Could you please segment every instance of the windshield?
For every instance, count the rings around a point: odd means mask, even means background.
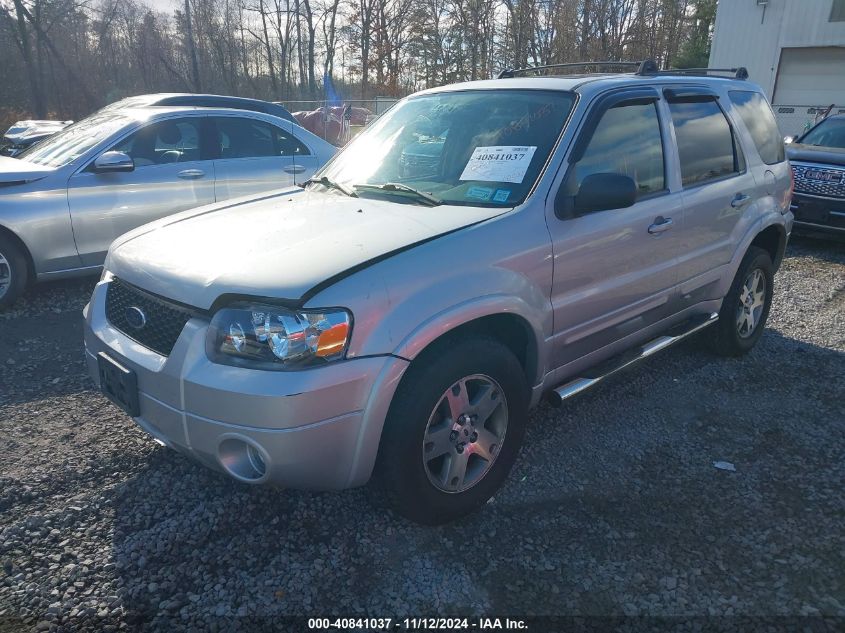
[[[555,145],[575,100],[575,94],[566,92],[505,89],[439,93],[414,97],[400,103],[375,122],[352,143],[320,174],[324,182],[334,182],[353,190],[362,197],[389,197],[413,203],[428,204],[437,203],[486,206],[513,206],[522,202],[530,191]]]
[[[837,118],[833,119],[826,119],[805,135],[800,142],[804,144],[840,148],[845,148],[845,118]]]
[[[68,164],[111,135],[126,124],[130,120],[126,117],[113,114],[96,114],[70,126],[19,154],[18,158],[43,166],[57,168]]]

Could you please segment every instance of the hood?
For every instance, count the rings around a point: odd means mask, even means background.
[[[373,260],[463,227],[501,214],[510,210],[448,205],[429,207],[386,200],[358,199],[335,194],[297,190],[278,193],[262,198],[203,208],[143,227],[116,241],[110,249],[106,267],[114,275],[151,292],[203,309],[209,309],[218,297],[225,294],[247,295],[297,301],[316,285]]]
[[[0,156],[0,185],[21,184],[42,178],[49,174],[53,169],[49,167],[39,165],[23,160],[4,156]]]
[[[800,144],[786,144],[787,155],[790,160],[800,161],[804,161],[841,166],[845,166],[845,148],[828,147]]]

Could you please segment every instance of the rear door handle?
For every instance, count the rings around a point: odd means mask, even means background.
[[[749,202],[751,198],[749,195],[743,194],[738,193],[733,199],[730,204],[734,208],[739,208],[743,206]]]
[[[648,227],[648,232],[653,235],[662,233],[670,229],[673,225],[673,220],[670,218],[665,218],[662,216],[658,216],[655,220],[653,224]]]
[[[178,172],[177,176],[181,179],[195,179],[202,178],[205,174],[204,170],[196,169],[186,169]]]
[[[291,174],[298,174],[304,172],[306,169],[306,167],[302,165],[288,165],[283,168],[284,171]]]

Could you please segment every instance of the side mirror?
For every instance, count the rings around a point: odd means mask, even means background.
[[[786,144],[790,144],[795,142],[796,138],[795,136],[785,136],[782,141]]]
[[[99,173],[110,172],[132,172],[135,168],[134,161],[130,156],[123,152],[115,151],[107,151],[97,157],[94,163],[94,170]]]
[[[579,214],[597,211],[631,207],[635,203],[637,195],[636,184],[633,179],[627,176],[615,173],[596,173],[588,176],[584,179],[574,200],[574,211]]]

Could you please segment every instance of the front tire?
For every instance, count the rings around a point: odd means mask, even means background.
[[[496,340],[484,336],[462,340],[452,339],[429,350],[412,365],[394,396],[382,436],[376,470],[377,483],[383,488],[391,506],[402,515],[420,523],[433,525],[448,522],[475,511],[487,502],[501,485],[515,461],[524,436],[529,400],[529,392],[521,365],[512,352]]]
[[[770,255],[763,249],[751,246],[745,255],[729,291],[725,297],[719,315],[719,320],[715,326],[717,331],[713,346],[717,353],[724,356],[741,356],[750,351],[762,335],[772,302],[773,294],[774,270]]]
[[[26,258],[17,245],[5,235],[0,234],[0,310],[10,307],[27,286],[29,274]]]

